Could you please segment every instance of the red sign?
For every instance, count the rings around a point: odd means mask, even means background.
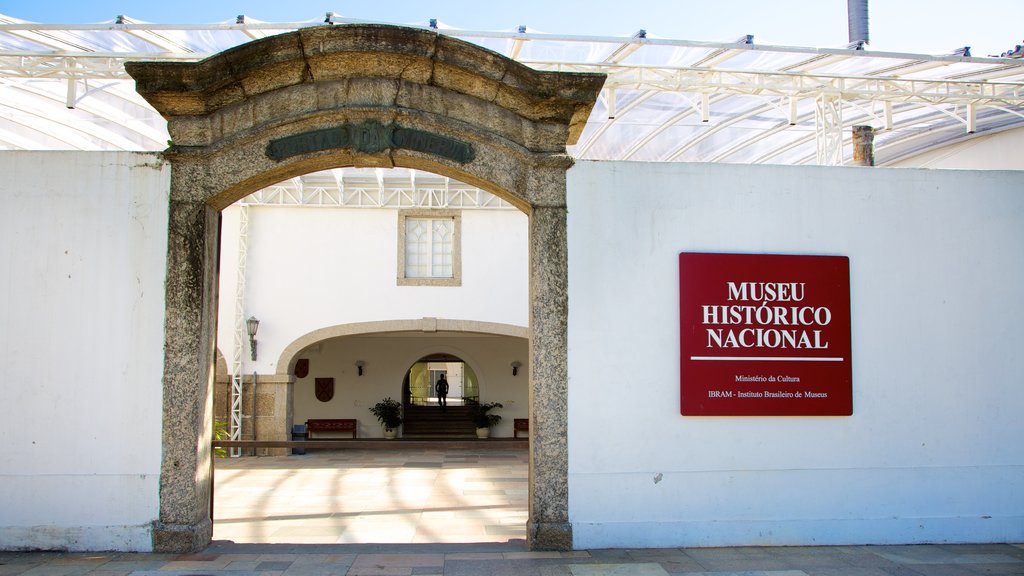
[[[681,413],[685,416],[739,416],[852,415],[852,397],[849,266],[848,257],[694,253],[680,253]]]

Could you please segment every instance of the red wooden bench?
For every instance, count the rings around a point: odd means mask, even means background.
[[[524,419],[516,418],[513,422],[514,434],[514,438],[518,438],[520,432],[527,433],[525,434],[529,435],[529,419]]]
[[[313,439],[312,432],[323,433],[350,432],[353,439],[357,437],[357,433],[358,427],[356,419],[311,419],[306,421],[307,439]]]

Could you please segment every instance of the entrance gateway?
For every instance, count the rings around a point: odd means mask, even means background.
[[[571,549],[572,533],[568,518],[567,389],[567,256],[565,171],[573,164],[564,147],[577,141],[605,79],[604,75],[536,71],[486,49],[426,30],[380,25],[346,25],[309,28],[252,42],[195,63],[139,62],[125,64],[141,95],[167,119],[172,142],[165,154],[171,166],[166,296],[163,420],[159,519],[153,529],[153,546],[156,551],[194,551],[204,548],[213,537],[210,513],[212,415],[220,210],[258,189],[305,173],[337,167],[405,167],[435,172],[488,190],[517,206],[530,218],[530,482],[528,543],[532,549]]]

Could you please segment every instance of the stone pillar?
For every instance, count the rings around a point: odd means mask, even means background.
[[[530,216],[530,286],[531,300],[530,323],[531,333],[529,373],[530,379],[530,482],[531,488],[527,531],[528,544],[532,550],[572,550],[572,531],[568,516],[567,379],[567,325],[568,319],[566,206],[534,207]]]
[[[257,375],[256,389],[255,440],[275,440],[286,441],[291,439],[291,431],[293,419],[293,380],[290,375]],[[256,456],[282,456],[290,454],[290,450],[286,448],[256,448]]]
[[[159,552],[197,551],[207,546],[212,539],[212,522],[210,515],[212,464],[211,452],[215,337],[217,302],[217,261],[220,214],[205,203],[194,172],[201,171],[194,165],[180,159],[173,164],[169,219],[166,292],[165,357],[163,384],[162,460],[161,465],[159,518],[153,526],[153,548]]]
[[[874,129],[870,126],[865,126],[853,126],[852,130],[853,152],[853,164],[857,166],[875,166],[873,145]]]

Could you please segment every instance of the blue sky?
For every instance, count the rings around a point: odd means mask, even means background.
[[[0,13],[25,20],[50,23],[77,23],[111,21],[119,13],[141,20],[164,23],[203,23],[233,20],[238,13],[266,21],[303,21],[322,18],[328,10],[346,17],[393,23],[425,23],[432,17],[457,28],[485,30],[509,30],[525,24],[532,31],[565,34],[628,36],[642,28],[655,36],[704,41],[729,41],[753,33],[756,43],[800,46],[837,47],[847,44],[846,0],[721,0],[717,1],[667,0],[612,1],[602,0],[525,0],[502,2],[479,0],[379,0],[372,2],[345,2],[337,0],[215,0],[137,1],[119,0],[0,0]],[[947,53],[968,44],[974,56],[1001,53],[1024,41],[1024,1],[1010,0],[964,2],[960,0],[877,0],[870,2],[871,49],[931,54]]]

